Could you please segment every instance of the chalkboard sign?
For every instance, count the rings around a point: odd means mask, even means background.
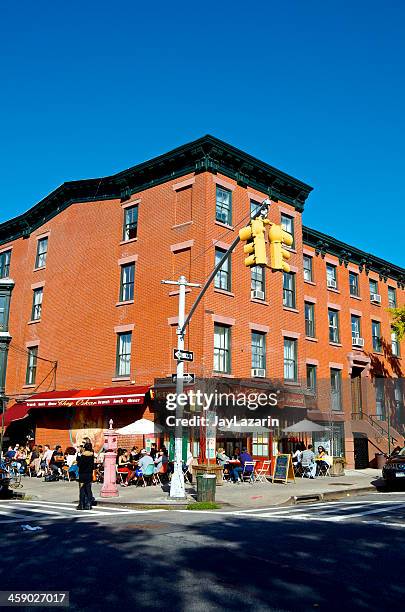
[[[295,483],[295,477],[292,463],[292,459],[290,454],[278,454],[275,459],[274,469],[272,479],[273,483],[276,480],[282,480],[286,485],[288,480],[293,480]]]

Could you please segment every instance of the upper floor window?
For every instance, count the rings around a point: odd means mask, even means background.
[[[216,188],[216,221],[229,225],[232,225],[232,192],[221,187],[217,185]]]
[[[252,356],[252,369],[266,369],[266,359],[265,342],[266,338],[265,333],[256,332],[252,332],[251,336]]]
[[[285,214],[281,214],[281,223],[282,229],[292,235],[293,241],[291,248],[295,248],[294,226],[294,218],[289,216]]]
[[[361,319],[359,316],[355,315],[351,315],[351,319],[352,339],[361,337]]]
[[[43,296],[43,289],[42,287],[33,290],[33,299],[31,317],[31,321],[37,321],[41,319],[42,306]]]
[[[395,356],[399,357],[400,355],[400,343],[399,343],[397,335],[395,331],[391,331],[391,340],[392,354]]]
[[[287,381],[291,381],[296,382],[298,377],[297,356],[297,339],[284,338],[284,379]]]
[[[230,255],[224,262],[219,270],[215,276],[214,283],[215,288],[224,289],[222,290],[231,291],[231,270]],[[225,252],[224,250],[217,248],[215,250],[215,267],[219,263]]]
[[[380,294],[379,296],[378,289],[378,281],[373,279],[369,279],[370,301],[380,303],[381,301]]]
[[[138,204],[130,207],[124,208],[123,238],[124,241],[135,239],[137,236],[138,214]]]
[[[251,295],[257,299],[265,299],[265,272],[263,266],[253,266],[251,269],[251,291],[256,293]]]
[[[394,287],[388,286],[388,299],[389,307],[392,308],[396,308],[397,306],[397,301],[396,290]]]
[[[326,265],[327,279],[327,286],[328,288],[337,289],[337,268],[335,265],[327,263]]]
[[[134,299],[134,282],[135,266],[134,262],[129,264],[123,265],[121,267],[120,292],[119,298],[121,302],[126,301],[130,301]]]
[[[312,257],[308,255],[304,255],[303,258],[303,268],[304,280],[307,281],[312,282],[313,280],[313,259]]]
[[[37,363],[38,355],[38,346],[34,346],[29,348],[28,349],[27,367],[26,372],[26,385],[34,385],[36,380]]]
[[[46,266],[47,253],[48,247],[48,237],[44,237],[44,238],[39,239],[37,243],[37,249],[35,267],[38,268],[42,268]]]
[[[0,332],[3,332],[7,330],[8,308],[8,300],[9,300],[8,296],[0,294]]]
[[[342,411],[342,391],[341,370],[332,368],[330,369],[331,383],[331,407],[333,411]]]
[[[359,297],[359,276],[357,273],[349,271],[349,281],[350,295],[352,296]]]
[[[291,273],[283,272],[283,306],[290,308],[295,308],[296,303],[295,280],[295,274]]]
[[[3,251],[0,255],[0,279],[7,278],[9,277],[10,270],[11,250],[7,250],[9,251]]]
[[[315,393],[316,391],[317,375],[316,369],[317,370],[316,366],[311,364],[307,364],[306,367],[306,385],[309,392]]]
[[[329,331],[329,341],[333,343],[339,343],[340,336],[339,329],[339,312],[328,308]]]
[[[231,328],[220,324],[215,324],[214,329],[214,371],[222,373],[230,373],[231,369],[230,340]]]
[[[253,200],[250,200],[250,216],[253,217],[260,209],[262,205],[261,203]]]
[[[373,350],[376,352],[381,352],[382,348],[381,329],[381,323],[378,321],[372,321],[372,338]]]
[[[117,377],[126,377],[130,376],[131,362],[131,356],[132,332],[125,332],[123,333],[118,333],[117,338],[116,370]]]
[[[309,302],[305,302],[305,328],[306,336],[311,338],[315,337],[315,311],[314,304]]]

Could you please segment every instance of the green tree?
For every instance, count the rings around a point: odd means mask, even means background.
[[[391,325],[393,331],[396,332],[398,340],[401,341],[405,336],[405,306],[401,307],[393,308],[389,309],[389,311],[392,315],[393,319]]]

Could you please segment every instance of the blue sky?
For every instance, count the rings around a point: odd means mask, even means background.
[[[405,121],[404,40],[405,6],[403,2],[290,0],[284,2],[227,0],[200,3],[179,1],[144,3],[122,0],[117,3],[103,1],[35,2],[24,0],[17,3],[3,3],[0,28],[1,110],[0,178],[1,182],[0,222],[23,212],[64,181],[112,174],[209,132],[314,186],[306,206],[304,223],[404,267],[405,263],[403,240],[391,237],[403,234],[404,125]]]

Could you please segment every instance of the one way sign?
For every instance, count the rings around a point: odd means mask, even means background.
[[[193,352],[191,351],[180,350],[178,349],[173,349],[173,357],[175,360],[192,362],[194,358]]]
[[[185,384],[194,384],[195,382],[195,374],[193,373],[185,373],[183,377],[183,380]],[[171,375],[172,381],[172,383],[176,383],[177,381],[177,374],[173,374]]]

